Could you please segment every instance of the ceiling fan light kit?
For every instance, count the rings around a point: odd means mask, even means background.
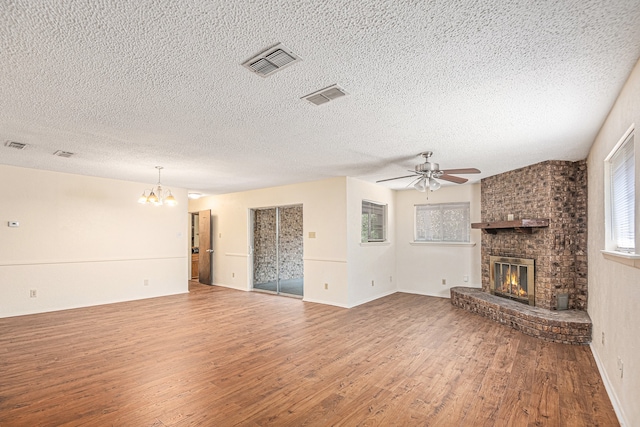
[[[469,179],[456,176],[450,174],[475,174],[480,173],[480,170],[473,168],[468,168],[450,169],[442,170],[437,162],[429,162],[429,158],[434,154],[430,151],[426,151],[417,155],[424,158],[425,162],[415,166],[414,171],[410,171],[412,175],[398,177],[380,180],[376,181],[377,183],[412,177],[416,179],[407,186],[412,186],[420,192],[424,192],[428,189],[432,191],[438,190],[441,186],[439,179],[459,184],[463,184]]]
[[[138,200],[138,203],[145,204],[152,204],[156,206],[168,205],[169,206],[177,206],[177,201],[172,194],[170,189],[163,189],[161,183],[161,170],[164,168],[161,166],[154,167],[158,170],[158,182],[154,188],[153,186],[150,190],[144,190],[142,194]],[[147,195],[147,191],[150,193]]]
[[[429,187],[431,191],[435,191],[439,189],[441,186],[441,185],[437,180],[432,177],[430,178],[429,179]]]

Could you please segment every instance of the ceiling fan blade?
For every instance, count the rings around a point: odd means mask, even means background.
[[[452,169],[440,170],[445,174],[472,174],[481,173],[481,171],[475,168],[461,168],[457,169]]]
[[[459,184],[462,184],[468,181],[468,179],[451,175],[443,174],[438,179],[444,180],[452,182]]]
[[[413,175],[404,176],[392,178],[380,180],[376,181],[376,183],[377,183],[394,180],[399,179],[407,178],[409,177],[413,177],[417,175],[417,174],[414,173]]]

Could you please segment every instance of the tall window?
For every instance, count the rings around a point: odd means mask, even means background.
[[[611,229],[616,251],[635,253],[635,172],[634,133],[632,132],[609,158],[610,205]]]
[[[361,242],[382,242],[386,241],[387,213],[387,205],[377,203],[368,201],[362,201],[362,219]]]
[[[420,242],[470,242],[470,202],[462,202],[460,203],[451,203],[420,205],[415,205],[415,241]]]

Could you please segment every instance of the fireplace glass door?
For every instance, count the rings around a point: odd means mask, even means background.
[[[519,301],[531,305],[535,305],[534,277],[534,260],[528,259],[505,257],[498,257],[490,256],[491,270],[491,290],[493,294]]]

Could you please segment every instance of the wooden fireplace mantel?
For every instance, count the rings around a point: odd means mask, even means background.
[[[523,234],[531,234],[533,228],[549,227],[549,219],[521,219],[519,220],[472,223],[471,227],[475,229],[481,229],[483,233],[492,234],[496,234],[500,230],[510,229]]]

